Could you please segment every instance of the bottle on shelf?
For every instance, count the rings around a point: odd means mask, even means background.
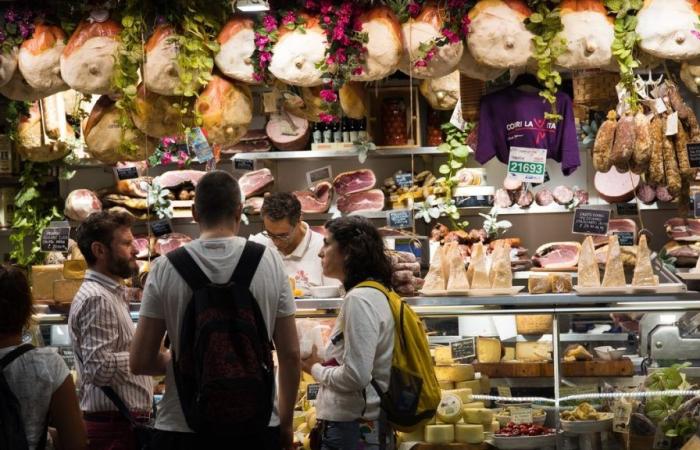
[[[323,124],[322,135],[323,133],[323,143],[332,143],[333,141],[333,133],[331,124]]]
[[[368,135],[366,129],[366,118],[365,118],[358,120],[358,139],[363,140],[368,138]]]
[[[341,125],[339,120],[333,122],[333,142],[336,143],[342,143],[342,134]]]
[[[349,120],[350,124],[349,130],[350,138],[350,142],[356,142],[358,139],[358,130],[357,121],[352,119]]]
[[[317,122],[314,122],[312,126],[312,131],[313,143],[319,144],[318,143],[323,143],[323,137],[322,124]]]
[[[350,136],[349,123],[349,119],[345,116],[342,120],[342,142],[345,143],[351,143]]]

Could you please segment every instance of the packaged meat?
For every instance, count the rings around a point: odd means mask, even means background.
[[[645,173],[648,169],[651,156],[652,145],[650,131],[650,121],[644,113],[640,110],[634,115],[635,141],[634,151],[632,157],[631,169],[634,173],[639,174]]]
[[[674,197],[679,195],[681,188],[681,177],[673,141],[669,136],[665,136],[663,140],[663,149],[664,165],[666,180],[665,184],[668,189],[669,194]]]
[[[627,202],[633,198],[637,187],[640,181],[640,176],[630,172],[620,173],[617,168],[613,167],[606,173],[596,172],[594,179],[594,185],[600,196],[604,200],[610,203],[622,203]]]
[[[599,128],[594,144],[593,155],[593,164],[596,171],[603,172],[609,171],[612,164],[611,155],[615,136],[615,132],[617,124],[617,116],[615,112],[611,110],[608,114],[607,119]]]
[[[650,125],[651,151],[650,162],[646,179],[648,183],[656,186],[665,184],[663,149],[664,133],[664,124],[665,120],[664,116],[654,116]]]
[[[536,203],[540,206],[549,206],[553,201],[553,196],[550,190],[546,189],[542,189],[535,194],[535,199]]]
[[[635,122],[634,117],[631,113],[627,113],[617,122],[611,155],[611,163],[620,171],[625,171],[629,169],[629,163],[635,148]]]
[[[566,186],[556,186],[552,193],[554,199],[558,204],[562,205],[566,205],[570,203],[574,198],[574,194],[573,190]]]

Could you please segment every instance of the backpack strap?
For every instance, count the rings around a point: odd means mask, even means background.
[[[181,247],[173,251],[169,252],[166,256],[175,269],[188,285],[193,292],[211,283],[210,280],[196,263],[185,247]]]
[[[24,344],[17,347],[6,355],[0,360],[0,372],[4,369],[16,359],[21,356],[25,353],[34,349],[35,347],[30,344]]]
[[[110,386],[99,386],[102,391],[117,408],[122,417],[128,421],[132,426],[136,426],[136,422],[125,403],[114,389]]]
[[[247,240],[238,263],[232,275],[231,280],[233,282],[239,283],[247,287],[249,287],[256,272],[263,255],[265,251],[266,247],[260,244]]]

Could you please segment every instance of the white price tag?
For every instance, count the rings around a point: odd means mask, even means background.
[[[543,183],[545,178],[546,167],[547,149],[537,148],[515,147],[510,147],[509,161],[507,170],[509,178],[519,180],[526,183]]]
[[[512,398],[512,392],[510,387],[508,386],[498,386],[497,389],[498,396],[508,398]]]
[[[654,102],[654,109],[656,113],[657,114],[661,114],[667,111],[668,110],[665,103],[662,98],[656,98]]]
[[[462,113],[461,100],[458,100],[454,110],[451,117],[450,122],[453,125],[461,131],[465,131],[464,130],[466,123],[463,118]]]
[[[613,411],[614,416],[613,421],[613,432],[627,433],[632,411],[632,403],[625,401],[618,401],[614,404]]]
[[[531,408],[510,408],[511,415],[511,419],[514,424],[533,424],[533,416]]]
[[[665,135],[668,136],[675,136],[678,132],[678,112],[673,112],[675,113],[670,114],[667,119]]]

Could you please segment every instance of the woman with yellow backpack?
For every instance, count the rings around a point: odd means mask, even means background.
[[[440,399],[440,392],[432,367],[427,340],[418,317],[391,289],[391,265],[379,232],[367,219],[357,216],[351,216],[332,220],[326,224],[327,234],[320,254],[324,275],[341,280],[347,292],[326,349],[314,349],[310,357],[302,361],[302,368],[312,375],[321,386],[316,400],[317,426],[312,432],[312,448],[324,450],[349,450],[393,448],[393,429],[409,430],[425,424],[434,414]],[[362,432],[368,429],[376,430],[373,438]]]

